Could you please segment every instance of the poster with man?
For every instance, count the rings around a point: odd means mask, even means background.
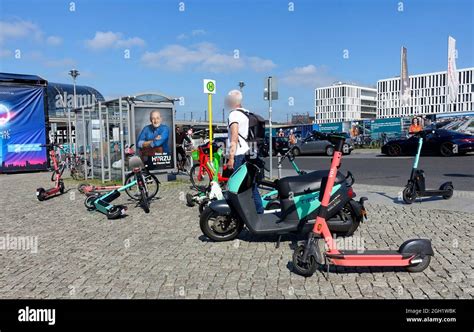
[[[134,115],[135,119],[136,147],[139,155],[150,170],[166,170],[175,168],[174,154],[175,148],[173,109],[167,108],[135,107]]]

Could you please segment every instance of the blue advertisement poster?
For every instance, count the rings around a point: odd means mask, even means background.
[[[33,170],[42,170],[47,168],[47,150],[39,145],[46,143],[46,138],[45,117],[43,87],[7,86],[0,86],[0,172],[17,172]]]
[[[321,124],[319,125],[320,129],[321,132],[326,133],[339,133],[343,131],[343,124],[342,122],[338,122],[336,123],[329,123]]]
[[[384,119],[381,119],[371,120],[371,134],[372,138],[377,138],[379,137],[381,133],[390,134],[400,134],[402,128],[401,123],[401,119],[399,118],[388,118]]]

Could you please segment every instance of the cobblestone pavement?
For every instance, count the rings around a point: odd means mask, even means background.
[[[279,249],[275,248],[275,237],[256,237],[244,232],[238,240],[225,243],[212,243],[203,237],[199,228],[197,208],[186,207],[184,197],[189,190],[189,184],[181,182],[163,184],[158,195],[159,199],[152,201],[152,212],[147,215],[124,198],[118,199],[130,205],[128,216],[120,220],[110,221],[102,214],[87,211],[83,205],[84,197],[75,190],[75,184],[67,181],[68,193],[41,203],[35,199],[36,187],[49,185],[49,173],[35,173],[16,175],[0,175],[0,198],[2,209],[0,216],[0,244],[22,236],[37,237],[38,250],[0,249],[0,298],[270,298],[274,299],[291,298],[473,298],[473,219],[471,213],[420,209],[415,206],[396,206],[368,204],[369,218],[355,234],[356,239],[362,239],[367,248],[397,248],[406,239],[420,237],[432,239],[435,255],[429,268],[422,273],[412,274],[400,270],[363,268],[333,271],[327,280],[324,273],[318,272],[312,277],[306,279],[290,272],[290,264],[293,244],[296,239],[291,236],[285,237]]]

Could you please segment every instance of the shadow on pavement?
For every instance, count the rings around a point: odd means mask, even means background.
[[[470,178],[474,178],[474,174],[468,174],[452,173],[446,173],[448,174],[443,174],[444,176],[451,177],[457,177]]]

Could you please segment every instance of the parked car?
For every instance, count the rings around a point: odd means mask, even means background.
[[[335,150],[333,144],[326,140],[322,140],[312,135],[304,139],[299,141],[296,145],[294,152],[295,155],[306,154],[325,154],[329,156],[333,155]],[[351,153],[354,147],[353,146],[350,139],[350,136],[344,133],[340,134],[346,136],[346,139],[343,148],[343,154],[347,155]]]
[[[279,153],[282,155],[286,153],[289,149],[289,141],[287,137],[272,137],[272,152],[273,156],[275,156]],[[264,157],[268,157],[269,155],[269,138],[268,135],[265,139],[264,144],[261,150],[262,156]]]
[[[427,129],[424,144],[423,144],[421,153],[427,155],[440,155],[448,157],[455,155],[463,155],[474,150],[474,135],[466,134],[454,131],[442,129]],[[418,147],[418,138],[413,136],[406,139],[391,140],[380,149],[383,154],[391,156],[410,155],[415,155]]]

